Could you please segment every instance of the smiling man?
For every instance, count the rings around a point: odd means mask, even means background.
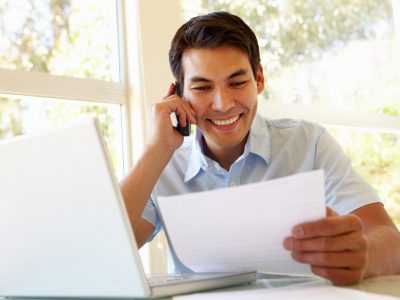
[[[122,191],[137,242],[141,246],[162,230],[155,204],[157,197],[202,191],[262,181],[317,169],[323,169],[325,173],[325,189],[327,209],[327,218],[314,222],[299,224],[293,228],[291,236],[282,241],[282,247],[291,252],[293,259],[310,265],[313,272],[340,285],[356,283],[367,277],[388,274],[398,274],[400,270],[400,236],[373,189],[354,171],[349,160],[331,136],[321,126],[304,121],[292,120],[266,120],[257,114],[258,95],[264,90],[264,77],[257,40],[251,29],[238,17],[225,12],[217,12],[191,19],[178,30],[172,41],[169,56],[171,68],[179,86],[180,95],[175,95],[176,86],[172,83],[165,98],[151,108],[153,126],[149,142],[141,158],[121,184]],[[189,122],[197,125],[196,133],[186,139],[171,125],[170,114],[175,112],[182,126]],[[180,264],[172,251],[175,272],[190,271]]]
[[[229,170],[230,167],[243,152],[247,137],[257,111],[257,95],[263,91],[264,85],[264,79],[261,65],[257,66],[254,75],[247,55],[240,49],[229,46],[220,46],[216,48],[187,49],[182,56],[182,67],[185,73],[184,82],[184,96],[189,102],[195,113],[195,117],[204,139],[203,148],[204,154],[220,164],[225,170]]]

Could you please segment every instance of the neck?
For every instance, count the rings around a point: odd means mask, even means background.
[[[221,167],[228,171],[233,163],[243,154],[245,145],[248,138],[246,138],[239,144],[235,145],[231,147],[212,147],[208,146],[203,136],[203,148],[204,154],[215,161],[219,163]]]

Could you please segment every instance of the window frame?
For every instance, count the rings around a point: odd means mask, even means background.
[[[131,34],[137,28],[127,29],[124,25],[125,14],[123,12],[124,1],[120,0],[115,0],[116,11],[117,15],[115,24],[118,31],[118,35],[115,39],[117,47],[118,57],[118,63],[120,67],[120,81],[116,82],[87,78],[80,78],[56,75],[34,71],[23,71],[0,68],[0,94],[33,97],[32,101],[39,99],[56,99],[80,101],[121,105],[122,119],[121,125],[123,137],[123,167],[124,173],[131,167],[133,159],[131,132],[129,116],[129,109],[133,100],[128,93],[128,78],[126,68],[128,56],[126,54],[128,51],[125,40],[127,34]],[[134,48],[137,48],[137,41]]]
[[[31,71],[22,71],[3,69],[0,68],[0,92],[6,94],[18,95],[69,100],[75,100],[101,102],[113,104],[126,104],[126,88],[124,82],[109,82],[93,79],[78,78],[63,76],[53,75],[46,73]]]
[[[333,126],[346,127],[350,129],[361,129],[375,131],[400,134],[400,117],[372,113],[358,112],[350,110],[340,110],[336,109],[307,106],[300,104],[290,104],[272,103],[268,101],[259,101],[258,111],[263,115],[269,118],[274,119],[288,118],[297,119],[303,119],[328,126]]]

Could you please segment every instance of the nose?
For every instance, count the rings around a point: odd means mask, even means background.
[[[228,111],[235,106],[235,101],[231,94],[223,88],[221,88],[215,90],[214,97],[212,105],[212,109],[215,110],[223,112],[227,112]]]

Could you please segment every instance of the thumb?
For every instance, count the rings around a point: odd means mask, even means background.
[[[326,209],[326,213],[327,217],[331,217],[338,216],[340,215],[334,211],[334,210],[327,206]]]

